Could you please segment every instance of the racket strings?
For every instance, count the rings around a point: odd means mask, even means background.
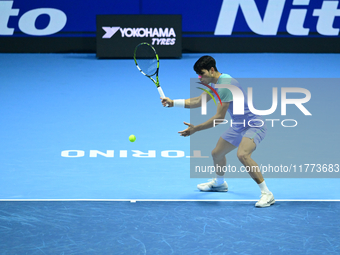
[[[151,76],[155,74],[157,70],[158,66],[158,63],[156,55],[154,51],[150,46],[146,45],[140,45],[137,49],[136,54],[136,58],[137,64],[139,67],[146,75]]]

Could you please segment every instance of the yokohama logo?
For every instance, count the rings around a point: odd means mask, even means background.
[[[173,28],[131,28],[111,27],[102,27],[102,29],[106,32],[102,38],[109,39],[116,34],[118,30],[121,32],[121,37],[165,37],[167,38],[172,37],[176,38],[176,34]]]

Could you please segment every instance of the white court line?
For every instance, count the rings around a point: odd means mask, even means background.
[[[258,199],[254,199],[234,200],[231,199],[227,200],[223,199],[217,200],[208,200],[204,199],[200,200],[182,199],[178,200],[179,199],[0,199],[0,202],[76,202],[80,201],[87,202],[247,202],[258,201]],[[286,202],[340,202],[340,199],[275,199],[275,201]]]

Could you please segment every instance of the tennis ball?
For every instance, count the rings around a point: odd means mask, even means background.
[[[130,135],[129,137],[129,141],[132,142],[136,141],[136,139],[135,135]]]

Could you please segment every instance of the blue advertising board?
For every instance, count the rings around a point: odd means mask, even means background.
[[[268,51],[289,43],[291,49],[296,44],[298,48],[310,47],[315,43],[315,50],[319,50],[324,45],[324,50],[339,52],[340,6],[339,1],[335,0],[217,0],[210,2],[199,0],[174,0],[170,1],[138,0],[115,1],[101,0],[94,1],[84,0],[80,1],[42,0],[13,0],[9,1],[0,1],[0,40],[6,42],[5,38],[32,37],[88,38],[90,42],[95,42],[96,32],[96,15],[102,15],[133,14],[182,15],[182,26],[183,48],[191,52],[199,49],[190,48],[193,40],[198,41],[198,46],[209,50],[207,43],[217,43],[216,49],[228,51],[233,48],[237,48],[236,42],[245,43],[242,47],[252,48],[257,47],[264,49],[263,42],[271,44]],[[226,47],[220,47],[222,43],[232,42]],[[285,40],[276,40],[281,38]],[[198,38],[204,39],[199,41]]]

